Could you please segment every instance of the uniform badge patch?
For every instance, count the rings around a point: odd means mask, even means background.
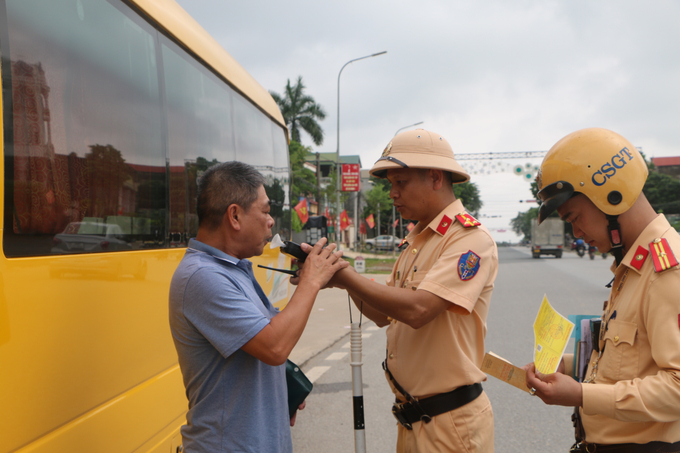
[[[482,224],[474,218],[474,217],[467,213],[462,213],[457,215],[456,214],[456,219],[460,222],[463,227],[468,228],[478,226]]]
[[[462,255],[459,259],[458,266],[458,273],[461,280],[466,281],[472,279],[477,273],[480,267],[481,259],[479,256],[470,250],[468,252]]]
[[[638,270],[640,270],[646,259],[649,253],[648,250],[641,246],[639,246],[635,253],[634,257],[631,262],[631,266],[632,266]]]
[[[649,244],[651,254],[655,269],[657,273],[668,269],[677,266],[678,262],[675,257],[666,239],[664,238],[657,238]]]
[[[443,235],[444,235],[450,226],[452,222],[451,218],[447,217],[449,216],[444,215],[440,223],[436,229],[436,231]]]

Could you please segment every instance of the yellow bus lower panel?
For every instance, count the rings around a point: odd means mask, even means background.
[[[32,443],[16,451],[16,453],[67,453],[80,452],[105,453],[136,452],[143,453],[170,452],[173,440],[178,436],[179,429],[184,422],[187,405],[179,366],[176,366],[83,415]],[[167,424],[169,414],[177,414],[172,424]],[[149,432],[157,433],[149,439]]]

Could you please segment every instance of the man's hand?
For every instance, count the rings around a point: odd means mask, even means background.
[[[335,251],[337,244],[331,244],[324,248],[327,238],[321,238],[313,247],[305,243],[301,243],[302,250],[308,254],[304,263],[299,263],[300,270],[296,276],[289,279],[293,285],[299,285],[302,281],[306,281],[317,286],[319,290],[329,286],[326,285],[336,272],[342,269],[349,267],[349,262],[341,259],[342,255],[342,251]]]
[[[292,428],[295,424],[298,411],[296,411],[290,420],[290,425]],[[304,409],[306,406],[306,401],[302,401],[304,402],[298,407],[298,410],[304,410]]]
[[[521,368],[526,371],[526,382],[527,388],[535,389],[535,395],[547,404],[551,405],[572,406],[570,407],[582,406],[582,385],[571,377],[561,373],[559,369],[565,370],[562,362],[557,372],[552,374],[542,374],[536,371],[534,363],[530,363]]]

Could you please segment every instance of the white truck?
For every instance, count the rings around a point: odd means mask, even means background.
[[[564,242],[564,221],[557,217],[545,219],[539,226],[537,219],[532,219],[531,228],[531,243],[532,257],[538,259],[542,255],[554,255],[557,259],[562,257]]]

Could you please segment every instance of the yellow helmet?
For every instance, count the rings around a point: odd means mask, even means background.
[[[600,128],[587,128],[572,133],[564,137],[553,146],[543,160],[537,179],[539,192],[538,196],[542,202],[539,213],[539,224],[575,193],[581,193],[588,197],[601,211],[610,216],[617,216],[630,209],[640,195],[648,175],[647,165],[638,151],[627,139],[612,131]]]

